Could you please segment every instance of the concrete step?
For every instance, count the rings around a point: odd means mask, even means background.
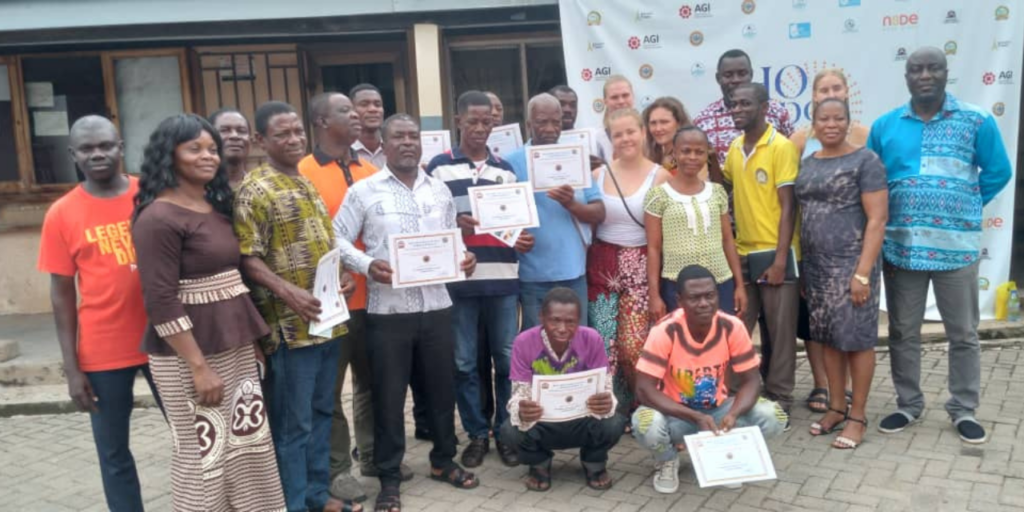
[[[68,395],[68,389],[65,383],[25,386],[0,386],[0,417],[8,417],[18,415],[31,415],[65,413],[77,412],[78,410]],[[146,380],[141,376],[135,380],[134,389],[134,407],[156,407],[156,402]]]

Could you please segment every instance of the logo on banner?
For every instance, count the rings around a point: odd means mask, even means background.
[[[992,48],[993,51],[1010,48],[1012,41],[1010,40],[997,40],[993,39]]]
[[[648,95],[644,95],[641,99],[639,103],[639,110],[641,111],[647,108],[654,100],[653,96]]]
[[[653,19],[653,11],[645,11],[637,10],[633,21],[637,23]]]
[[[944,47],[944,51],[946,55],[956,55],[958,47],[957,42],[950,40],[945,43]]]
[[[992,107],[992,112],[996,117],[1000,117],[1004,115],[1005,111],[1005,104],[1002,102],[995,102]]]
[[[882,17],[882,27],[889,29],[916,28],[920,19],[916,13],[902,13]]]
[[[602,42],[588,42],[587,51],[589,51],[600,50],[604,48],[604,43]]]
[[[861,4],[861,0],[839,0],[839,7],[859,7]]]
[[[987,291],[990,286],[990,280],[984,277],[980,277],[979,280],[979,289],[982,291]]]
[[[588,68],[584,68],[581,72],[581,79],[588,82],[593,79],[593,75],[592,71]]]
[[[1001,217],[995,216],[993,217],[988,217],[983,219],[982,224],[982,230],[996,229],[1000,229],[1004,227],[1004,219]]]
[[[859,28],[858,23],[854,18],[848,18],[844,21],[843,32],[846,33],[855,33],[859,32]]]
[[[903,61],[907,60],[908,56],[907,51],[905,47],[900,47],[896,49],[894,60],[897,61]]]
[[[802,22],[800,23],[791,23],[789,26],[789,39],[802,39],[811,37],[811,23],[807,22]]]
[[[639,77],[646,80],[649,79],[653,76],[654,72],[654,68],[649,64],[642,64],[639,69]]]
[[[753,0],[744,0],[741,4],[741,9],[743,13],[749,15],[753,13],[756,9],[756,2]]]
[[[688,19],[692,17],[697,18],[707,18],[712,17],[711,5],[710,2],[703,2],[701,3],[697,3],[693,5],[685,4],[682,5],[679,10],[679,16],[684,19]]]
[[[629,38],[628,43],[629,48],[633,50],[639,49],[641,45],[640,39],[638,37],[634,36]]]
[[[741,33],[743,37],[749,39],[753,39],[757,34],[757,30],[755,24],[745,24],[742,28]]]
[[[605,105],[603,99],[595,99],[592,103],[592,108],[595,113],[602,113],[605,109]]]
[[[642,48],[646,50],[651,49],[656,49],[661,47],[660,42],[660,38],[658,34],[652,34],[644,36],[642,39],[636,36],[629,37],[628,44],[630,49],[635,50]]]
[[[692,31],[689,37],[689,40],[692,46],[700,46],[704,41],[704,34],[700,31]]]
[[[587,26],[600,26],[602,19],[600,12],[596,11],[590,11],[587,16]]]
[[[995,11],[995,21],[1004,21],[1009,19],[1010,12],[1008,7],[1004,5],[1000,5],[1002,6],[997,7]]]
[[[796,9],[801,10],[806,8],[808,4],[808,0],[793,0],[792,3],[793,8]]]
[[[948,10],[945,16],[944,21],[945,24],[955,24],[959,23],[958,11],[954,10]]]
[[[706,68],[702,63],[698,62],[691,65],[691,75],[695,78],[703,77],[706,73]]]
[[[1008,70],[1000,72],[998,76],[997,81],[1000,85],[1009,85],[1013,84],[1013,71]]]

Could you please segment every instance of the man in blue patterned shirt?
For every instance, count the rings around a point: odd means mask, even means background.
[[[963,442],[983,443],[987,433],[973,416],[979,402],[980,375],[978,267],[981,244],[983,208],[1002,190],[1012,177],[1012,168],[994,118],[979,107],[960,101],[945,91],[948,73],[946,58],[941,49],[926,47],[916,51],[907,60],[905,77],[911,96],[910,102],[880,117],[872,126],[868,146],[881,157],[887,169],[889,185],[889,218],[883,247],[885,287],[889,316],[891,371],[898,398],[896,411],[880,421],[880,432],[897,433],[921,417],[925,403],[920,386],[921,361],[920,336],[929,284],[934,287],[936,300],[949,342],[949,399],[945,406]]]

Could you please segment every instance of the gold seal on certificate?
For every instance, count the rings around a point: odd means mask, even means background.
[[[683,437],[700,487],[741,484],[741,483],[776,479],[776,472],[761,431],[758,427],[742,427],[717,435],[713,432],[705,431]]]
[[[536,227],[540,225],[533,190],[529,183],[513,183],[507,184],[472,187],[468,188],[472,217],[480,223],[475,229],[476,234]]]
[[[389,236],[390,262],[393,271],[392,278],[392,288],[404,288],[446,283],[465,280],[465,274],[461,269],[461,263],[465,259],[460,231],[454,229],[429,233],[407,234],[393,234]]]
[[[451,150],[451,133],[447,130],[430,130],[421,132],[420,136],[422,149],[421,164],[427,164],[433,157]]]
[[[503,158],[523,146],[522,134],[518,123],[514,123],[493,128],[489,137],[486,143],[492,154]]]
[[[589,156],[593,151],[593,134],[590,129],[583,129],[563,130],[557,144],[567,145],[566,144],[582,144]]]
[[[589,164],[589,151],[580,144],[529,146],[526,152],[527,166],[530,182],[536,192],[547,191],[564,185],[568,185],[575,189],[590,188],[592,177]]]
[[[532,382],[532,399],[542,407],[543,412],[539,422],[565,422],[585,417],[591,414],[587,404],[588,399],[592,396],[605,391],[605,379],[607,375],[607,368],[600,368],[582,372],[559,375],[534,375]]]

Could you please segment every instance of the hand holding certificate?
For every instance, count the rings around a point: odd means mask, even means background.
[[[472,216],[479,223],[475,228],[475,233],[494,233],[502,231],[519,230],[526,228],[539,227],[539,220],[533,190],[529,183],[513,183],[496,185],[473,187],[468,188]]]
[[[734,428],[726,433],[717,434],[707,431],[683,437],[691,459],[700,487],[742,484],[740,483],[776,479],[776,473],[761,430],[757,427]]]
[[[493,128],[487,141],[487,145],[492,154],[499,156],[503,158],[523,146],[522,136],[519,123],[514,123]]]
[[[451,133],[447,130],[430,130],[421,132],[420,136],[422,149],[421,164],[425,165],[434,157],[447,151],[451,150]]]
[[[393,234],[389,236],[390,260],[392,271],[392,287],[403,288],[446,283],[465,280],[467,275],[462,269],[462,264],[465,258],[460,230],[453,229],[428,233],[406,234]]]
[[[587,403],[589,398],[605,391],[606,367],[592,370],[564,375],[534,375],[532,382],[532,399],[542,407],[543,413],[540,422],[565,422],[585,417],[591,414]]]
[[[345,299],[342,295],[340,248],[336,248],[323,256],[318,263],[314,284],[313,294],[321,303],[321,313],[318,319],[309,323],[309,335],[323,337],[330,337],[334,327],[346,321],[350,318]]]
[[[588,158],[589,151],[579,144],[560,145],[530,146],[527,151],[527,166],[530,182],[536,192],[545,191],[568,185],[575,189],[590,188],[592,177]]]

